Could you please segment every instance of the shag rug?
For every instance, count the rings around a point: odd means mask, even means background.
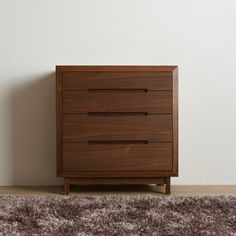
[[[64,196],[51,195],[47,196],[0,196],[0,235],[107,235],[179,235],[183,236],[200,235],[236,235],[236,196],[214,196],[192,197],[173,197],[149,195],[137,195],[129,196],[125,195],[97,196]]]

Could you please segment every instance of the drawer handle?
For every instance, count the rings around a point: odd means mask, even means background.
[[[147,116],[148,114],[148,112],[88,112],[87,115],[90,116]]]
[[[113,144],[111,145],[118,144],[148,144],[148,141],[146,140],[127,140],[125,141],[88,141],[87,143],[90,145],[103,145],[101,144],[105,145],[104,144],[106,145],[109,144],[107,145],[111,144],[109,145]]]
[[[112,89],[87,89],[87,91],[92,93],[92,92],[96,93],[94,92],[138,92],[147,93],[148,91],[148,89],[124,89],[126,88],[122,89],[114,89],[110,88]]]

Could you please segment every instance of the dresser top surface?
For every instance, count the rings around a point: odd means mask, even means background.
[[[173,65],[171,66],[142,66],[144,65],[140,66],[136,65],[137,66],[120,66],[122,65],[114,66],[110,66],[112,65],[107,66],[107,65],[94,66],[88,65],[90,66],[82,65],[84,66],[72,65],[56,65],[56,69],[58,72],[67,71],[111,71],[136,71],[136,72],[140,71],[145,72],[145,71],[150,72],[150,71],[157,72],[163,72],[161,71],[168,72],[172,72],[178,69],[178,66]]]

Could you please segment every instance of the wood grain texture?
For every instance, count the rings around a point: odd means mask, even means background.
[[[172,90],[172,72],[120,72],[122,71],[111,72],[105,71],[107,72],[67,72],[63,73],[63,90],[76,90],[99,89],[138,89],[159,90]]]
[[[70,178],[64,178],[64,194],[67,195],[69,194],[70,188]]]
[[[99,141],[105,141],[109,140],[113,141],[118,140],[140,140],[152,142],[172,142],[172,115],[165,115],[129,116],[99,116],[73,115],[63,115],[63,142],[76,142]]]
[[[178,68],[176,68],[173,72],[173,174],[174,176],[178,176]]]
[[[75,171],[68,171],[64,170],[63,175],[64,177],[81,178],[128,178],[136,178],[141,177],[139,178],[156,177],[168,177],[173,176],[172,173],[174,171],[164,171],[158,170],[160,171],[146,170],[111,170],[97,171],[95,170],[91,171],[87,170]]]
[[[95,171],[111,170],[172,170],[172,144],[168,143],[135,144],[122,144],[124,145],[116,144],[104,144],[92,145],[85,143],[63,143],[63,155],[64,171],[97,170]]]
[[[133,183],[143,182],[148,183],[155,179],[157,183],[166,184],[166,192],[170,192],[170,176],[178,176],[178,66],[56,66],[57,111],[57,176],[65,177],[65,192],[69,193],[69,186],[73,180],[82,183],[111,183],[114,179],[113,183]]]
[[[166,194],[170,194],[171,192],[171,181],[170,177],[166,177],[165,188],[165,190]]]
[[[136,112],[159,113],[172,113],[172,91],[159,91],[137,92],[123,91],[116,92],[112,91],[100,92],[76,91],[64,91],[63,100],[63,113],[76,113],[99,112]]]
[[[107,65],[97,66],[85,65],[81,66],[75,65],[57,65],[56,68],[57,71],[61,73],[66,72],[79,72],[83,71],[88,72],[114,72],[118,71],[127,72],[172,72],[178,67],[174,65],[173,66],[165,65],[161,66],[157,66],[145,65],[146,66],[135,65],[129,66],[131,65],[119,65],[113,66]]]
[[[57,165],[57,176],[62,176],[63,170],[63,164],[62,138],[62,131],[63,123],[62,119],[63,111],[63,93],[62,78],[62,74],[58,69],[56,72],[56,147]]]

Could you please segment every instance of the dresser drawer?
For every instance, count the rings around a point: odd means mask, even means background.
[[[63,119],[63,142],[79,142],[113,140],[138,140],[158,142],[172,142],[172,115],[145,115],[141,116],[137,115],[99,116],[94,116],[80,115],[76,114],[72,115],[64,114]]]
[[[99,71],[101,72],[63,72],[63,90],[77,90],[98,89],[137,89],[160,90],[172,90],[172,72],[105,72]]]
[[[104,145],[100,144],[96,145],[90,145],[86,143],[63,143],[63,162],[65,171],[90,171],[97,170],[95,171],[116,170],[172,170],[172,144],[168,143],[137,144],[120,144]]]
[[[63,113],[76,113],[99,112],[136,112],[159,113],[172,113],[172,91],[160,91],[138,92],[129,92],[125,91],[121,92],[99,92],[77,91],[64,91],[63,96]]]

